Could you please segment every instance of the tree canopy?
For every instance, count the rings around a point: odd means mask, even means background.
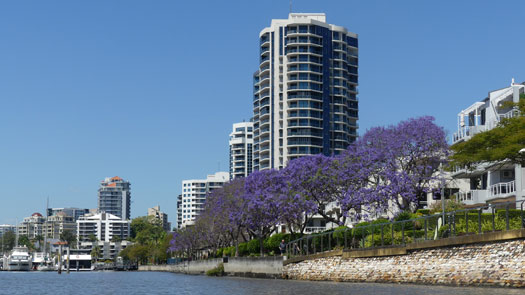
[[[189,258],[202,249],[213,251],[220,247],[235,246],[237,254],[240,237],[246,241],[245,235],[258,240],[261,256],[263,252],[263,240],[277,231],[280,224],[286,226],[290,232],[302,234],[312,216],[319,213],[325,221],[344,226],[348,217],[369,218],[383,212],[393,206],[403,210],[415,209],[420,199],[425,196],[431,182],[438,180],[435,173],[441,163],[446,163],[449,150],[443,128],[435,125],[433,117],[421,117],[403,121],[393,126],[373,128],[348,147],[347,151],[339,155],[330,156],[320,155],[306,156],[290,161],[284,169],[274,170],[255,171],[245,178],[227,183],[221,188],[215,190],[208,195],[204,209],[197,217],[193,225],[177,231],[172,236],[170,249]]]
[[[519,110],[519,115],[511,118],[505,118],[494,128],[490,130],[476,134],[466,141],[457,143],[451,146],[453,153],[451,157],[451,165],[462,167],[466,166],[469,167],[477,164],[489,162],[496,162],[506,160],[515,163],[525,165],[525,153],[518,152],[525,147],[525,96],[523,93],[520,97],[519,103],[513,106],[515,110]]]

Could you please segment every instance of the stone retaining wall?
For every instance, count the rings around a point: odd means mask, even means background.
[[[382,257],[356,258],[345,258],[338,256],[321,258],[286,264],[283,268],[283,277],[291,279],[363,282],[413,283],[424,284],[467,285],[480,285],[525,287],[525,239],[508,241],[466,245],[410,251],[405,255]]]
[[[225,273],[231,275],[248,277],[271,278],[282,278],[283,261],[283,257],[277,256],[272,256],[270,257],[236,257],[231,257],[223,264]],[[223,262],[223,259],[210,259],[208,260],[185,262],[173,265],[143,265],[139,266],[139,271],[158,271],[179,273],[192,274],[203,274],[207,271],[216,267]]]

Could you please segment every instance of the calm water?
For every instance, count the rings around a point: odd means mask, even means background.
[[[220,278],[163,273],[147,272],[90,272],[65,274],[30,272],[0,272],[0,294],[121,294],[247,294],[251,295],[260,294],[331,294],[374,295],[393,294],[430,294],[434,295],[445,294],[482,294],[498,295],[525,294],[525,290],[489,288],[467,288],[432,286],[352,283],[311,282],[279,280],[234,278],[230,277]]]

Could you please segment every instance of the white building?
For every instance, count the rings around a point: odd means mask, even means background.
[[[468,205],[481,204],[499,202],[521,200],[525,198],[524,184],[525,182],[525,173],[522,166],[508,162],[498,162],[479,165],[470,169],[462,168],[457,168],[452,175],[455,178],[460,178],[468,180],[470,184],[470,189],[459,191],[459,200]],[[504,118],[516,117],[519,113],[517,109],[504,106],[503,102],[518,102],[520,94],[524,93],[525,84],[514,83],[514,79],[510,86],[489,92],[488,97],[470,106],[458,114],[458,130],[453,136],[453,143],[457,143],[468,140],[475,134],[492,129]]]
[[[208,175],[206,179],[200,180],[196,179],[190,180],[182,180],[182,201],[180,211],[182,216],[180,227],[185,227],[193,224],[197,215],[203,210],[205,201],[208,193],[214,190],[214,189],[222,187],[229,179],[229,172],[216,172],[216,174]]]
[[[325,14],[320,13],[316,14],[291,13],[287,19],[273,19],[270,26],[260,31],[260,60],[259,69],[254,73],[253,123],[254,129],[253,170],[280,169],[286,166],[289,161],[302,156],[322,153],[326,155],[338,154],[343,151],[357,138],[358,102],[357,96],[358,74],[358,36],[345,28],[327,23]]]
[[[229,166],[230,170],[230,179],[238,177],[246,177],[252,172],[253,166],[253,123],[251,122],[233,123],[233,129],[229,140],[230,162]]]
[[[130,235],[130,228],[131,220],[123,220],[117,216],[103,212],[92,215],[85,215],[81,217],[76,221],[77,227],[77,238],[79,242],[85,242],[90,241],[90,236],[94,235],[98,241],[105,242],[111,242],[116,236],[120,240],[126,240]]]

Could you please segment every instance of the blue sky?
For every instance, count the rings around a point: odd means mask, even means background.
[[[232,123],[251,118],[252,74],[258,66],[258,33],[274,18],[287,18],[290,1],[1,1],[0,9],[0,223],[12,223],[36,211],[43,212],[48,195],[52,207],[96,207],[98,184],[104,177],[117,175],[132,182],[132,217],[145,215],[147,208],[158,204],[174,222],[181,179],[202,178],[220,169],[226,171],[228,163],[228,137]],[[325,12],[329,23],[337,24],[359,34],[360,50],[359,86],[360,112],[360,133],[373,126],[393,124],[409,117],[432,115],[450,134],[456,130],[456,113],[485,96],[491,90],[508,86],[513,76],[520,82],[525,80],[524,1],[382,1],[366,0],[296,1],[292,4],[294,12]]]

